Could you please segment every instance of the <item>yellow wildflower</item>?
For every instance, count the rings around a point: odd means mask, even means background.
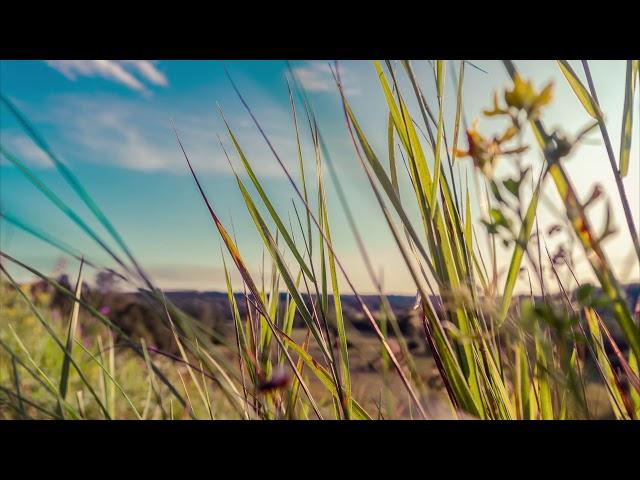
[[[484,138],[477,130],[477,121],[475,121],[470,129],[467,130],[468,151],[465,151],[456,149],[456,156],[461,157],[472,157],[475,166],[481,170],[486,176],[490,177],[497,162],[499,156],[518,154],[527,150],[527,146],[506,150],[503,148],[503,144],[513,138],[518,130],[514,128],[510,128],[500,137],[494,137],[491,139]]]
[[[508,107],[525,111],[529,119],[536,118],[541,108],[551,102],[553,95],[553,86],[552,82],[547,84],[540,93],[536,93],[530,80],[525,81],[517,74],[514,79],[513,90],[506,90],[504,95],[505,101]],[[498,103],[494,99],[494,104]]]

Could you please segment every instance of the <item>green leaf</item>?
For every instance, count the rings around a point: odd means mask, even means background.
[[[495,225],[509,229],[511,225],[511,221],[507,218],[501,210],[496,208],[491,208],[489,213],[492,220]]]
[[[516,180],[510,178],[504,181],[503,180],[503,184],[508,191],[517,199],[519,199],[519,191],[521,183],[516,181]]]

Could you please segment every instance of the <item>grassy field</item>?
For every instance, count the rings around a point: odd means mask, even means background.
[[[0,379],[3,400],[0,404],[0,419],[39,418],[58,415],[58,400],[52,392],[58,391],[65,356],[46,329],[16,292],[2,282],[1,309],[3,313],[0,342],[17,354],[15,365],[5,348],[1,358],[3,363]],[[109,329],[97,327],[89,316],[80,316],[79,325],[75,361],[113,419],[146,419],[191,418],[189,412],[172,399],[169,389],[153,380],[144,360],[116,344],[112,350]],[[384,374],[379,341],[376,336],[351,329],[348,335],[351,345],[349,351],[355,396],[377,418],[416,419],[411,399],[404,394],[402,381],[395,375]],[[447,407],[446,392],[435,363],[428,351],[413,353],[413,360],[428,391],[424,401],[435,419],[458,418]],[[79,416],[70,418],[108,418],[75,369],[70,371],[67,388],[69,399]],[[243,418],[232,407],[218,386],[204,379],[203,384],[210,390],[208,395],[212,410],[208,411],[203,403],[195,403],[193,412],[197,418]],[[593,373],[586,387],[593,418],[613,418],[613,411],[607,397],[607,390]],[[178,382],[193,398],[199,395],[186,365],[172,359],[155,357],[172,382]],[[58,338],[65,338],[65,322],[58,312],[48,310],[50,299],[42,295],[38,300]],[[319,379],[309,378],[309,388],[324,412],[331,413],[332,401]],[[212,347],[212,355],[224,358],[229,362],[231,375],[239,375],[238,368],[233,366],[234,351],[223,344]],[[307,329],[293,328],[290,337],[299,344],[304,343]],[[319,346],[311,345],[308,353],[315,358],[321,355]],[[33,371],[36,375],[20,374],[23,369]]]
[[[226,133],[234,151],[224,153],[238,158],[243,169],[233,177],[273,267],[270,278],[255,279],[237,246],[232,227],[224,223],[206,194],[176,131],[183,157],[221,241],[233,329],[225,336],[179,309],[155,286],[115,228],[82,185],[12,102],[3,96],[1,104],[48,157],[108,235],[99,235],[79,212],[46,187],[19,157],[2,145],[2,155],[113,258],[113,268],[144,297],[173,339],[173,354],[126,332],[83,295],[83,279],[93,262],[83,257],[77,277],[69,289],[2,250],[2,312],[0,316],[0,415],[6,418],[115,418],[362,419],[395,418],[559,419],[596,418],[637,419],[640,415],[640,322],[601,244],[614,232],[608,216],[604,230],[594,228],[588,213],[594,204],[607,201],[596,188],[590,198],[580,200],[563,162],[580,145],[586,135],[600,132],[616,182],[622,207],[619,220],[620,234],[629,235],[639,262],[640,244],[625,189],[632,142],[633,101],[640,61],[627,61],[623,131],[608,133],[587,62],[582,62],[586,84],[566,61],[556,63],[591,120],[587,125],[566,125],[567,134],[545,127],[545,110],[554,100],[552,84],[536,89],[511,61],[503,62],[511,83],[492,98],[488,91],[485,118],[497,121],[494,135],[486,138],[463,118],[462,99],[466,62],[460,61],[454,78],[447,78],[447,61],[431,61],[436,89],[435,100],[427,103],[410,62],[373,62],[388,109],[388,151],[378,156],[343,91],[338,64],[331,65],[347,128],[359,164],[395,242],[387,247],[398,250],[417,290],[416,307],[424,350],[412,353],[372,265],[364,237],[347,200],[312,106],[292,71],[289,81],[292,123],[296,137],[301,178],[294,178],[239,90],[230,82],[288,181],[295,199],[291,212],[277,212],[229,123]],[[373,313],[359,294],[342,263],[339,246],[331,242],[334,225],[327,203],[325,182],[331,181],[338,192],[342,209],[381,302],[380,310]],[[558,226],[573,237],[580,260],[588,263],[598,285],[581,282],[567,257],[547,251],[537,221],[541,188],[548,183],[559,193],[564,223]],[[66,315],[56,314],[45,295],[40,299],[26,285],[18,285],[5,266],[9,263],[29,271],[72,302]],[[371,334],[360,333],[351,327],[339,298],[353,294]],[[306,159],[299,141],[301,128],[309,129],[315,156]],[[460,179],[454,165],[463,160],[474,162],[474,178]],[[497,161],[512,162],[515,175],[498,179],[495,168]],[[452,138],[445,127],[445,101],[456,111]],[[508,261],[506,276],[497,274],[497,257],[506,248]],[[532,295],[515,298],[516,282],[524,277]],[[471,202],[483,205],[483,219],[475,223],[471,215]],[[456,97],[444,96],[446,81],[455,82]],[[609,136],[620,135],[620,151],[612,151]],[[525,164],[525,156],[535,150],[539,163]],[[231,284],[231,268],[240,273],[242,284]],[[467,182],[475,182],[479,198],[473,198]],[[41,239],[65,248],[44,232]],[[312,183],[304,175],[305,169],[316,172]],[[418,212],[417,220],[408,213],[410,207]],[[523,141],[532,132],[533,144]],[[552,279],[544,281],[543,267]],[[64,252],[80,258],[82,252]]]

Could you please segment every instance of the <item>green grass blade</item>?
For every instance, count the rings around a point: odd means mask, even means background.
[[[329,360],[330,356],[325,340],[322,337],[314,322],[306,304],[295,287],[295,284],[285,262],[276,246],[274,241],[254,203],[240,178],[236,174],[236,180],[240,189],[250,214],[254,222],[259,233],[263,239],[264,243],[281,273],[289,291],[297,306],[299,312],[321,348],[326,356]]]
[[[391,177],[391,184],[399,197],[399,188],[397,172],[395,156],[394,132],[393,119],[391,113],[389,113],[388,120],[388,126],[387,130],[388,138],[389,166],[390,173]]]
[[[603,339],[595,312],[591,309],[585,309],[585,316],[587,321],[588,331],[593,343],[597,361],[604,377],[603,379],[607,385],[607,391],[611,406],[615,416],[619,419],[627,418],[623,408],[624,403],[619,391],[619,385],[610,361],[605,350]]]
[[[152,285],[148,278],[133,256],[131,252],[118,232],[72,172],[54,153],[42,136],[41,137],[28,120],[13,103],[8,100],[4,95],[0,94],[0,100],[11,112],[19,122],[27,134],[42,151],[49,157],[65,180],[82,200],[89,209],[109,233],[131,261],[139,274],[151,289]]]
[[[229,135],[248,175],[272,218],[288,246],[308,278],[314,281],[314,276],[299,252],[286,227],[278,215],[256,176],[237,140],[223,115],[223,119]]]
[[[102,403],[78,364],[66,347],[58,337],[53,329],[42,315],[38,309],[24,292],[20,289],[18,285],[2,264],[0,264],[0,269],[9,280],[20,296],[25,302],[52,339],[53,339],[56,344],[65,354],[65,358],[67,358],[78,374],[81,380],[96,400],[102,410],[107,413],[106,407]],[[66,401],[57,394],[62,402]]]
[[[517,397],[518,413],[518,419],[530,419],[530,389],[531,385],[529,373],[529,367],[527,355],[525,347],[522,343],[518,342],[515,347],[516,366],[515,370],[516,376],[515,388],[514,392]]]
[[[619,171],[621,177],[625,177],[628,173],[632,136],[633,104],[635,85],[638,72],[638,65],[640,61],[636,60],[627,60],[625,90],[625,94],[621,135],[619,161]]]
[[[110,330],[117,334],[119,338],[123,341],[135,352],[142,358],[144,354],[139,344],[133,341],[121,328],[99,312],[93,307],[81,299],[78,300],[74,294],[56,281],[46,276],[37,270],[16,259],[4,252],[0,250],[0,256],[28,271],[44,281],[65,297],[73,302],[77,302],[92,316]],[[182,406],[186,405],[185,401],[173,385],[158,367],[151,361],[151,367],[156,375],[178,400]],[[42,318],[39,312],[35,314],[39,319]],[[0,270],[5,271],[1,263]],[[28,304],[31,301],[25,296]],[[32,309],[38,310],[35,306],[30,307]],[[22,291],[19,292],[24,295]]]
[[[640,420],[640,393],[632,389],[630,392],[631,401],[634,409],[635,418]],[[628,362],[631,369],[635,374],[636,376],[640,376],[640,368],[636,357],[633,352],[629,352],[629,360]]]
[[[540,415],[542,420],[554,420],[554,412],[551,389],[549,381],[547,357],[544,343],[536,336],[535,343],[536,362],[535,379],[534,383],[537,388],[540,405]]]
[[[335,399],[338,399],[338,393],[334,382],[330,373],[321,365],[307,352],[292,339],[286,335],[282,334],[283,341],[294,350],[329,392],[333,395]],[[355,399],[352,399],[354,418],[359,419],[372,419],[369,415],[358,403]]]
[[[438,189],[440,184],[441,166],[441,155],[444,132],[444,122],[443,118],[444,114],[444,81],[445,74],[444,65],[445,61],[441,60],[437,60],[435,65],[436,71],[437,94],[439,107],[437,131],[436,140],[434,173],[433,186],[431,191],[429,204],[432,206],[435,205]],[[435,214],[435,208],[432,211],[432,219]]]
[[[345,390],[345,398],[347,417],[351,419],[352,407],[351,400],[352,396],[351,389],[351,379],[349,366],[348,345],[346,335],[340,294],[334,257],[332,248],[328,249],[328,261],[331,279],[334,305],[336,316],[336,322],[340,347],[340,359],[342,379],[341,380]],[[332,247],[332,243],[328,218],[326,209],[324,209],[324,226],[328,244]]]
[[[300,171],[300,175],[303,191],[304,200],[308,205],[308,198],[307,185],[305,176],[304,161],[302,151],[299,128],[298,126],[297,113],[294,98],[289,83],[287,83],[295,130],[298,160]],[[309,256],[311,259],[312,245],[312,233],[311,220],[308,211],[305,210],[307,225],[307,234],[309,250]],[[311,124],[311,119],[309,119],[309,120]]]
[[[0,218],[17,227],[27,233],[58,249],[62,252],[80,261],[84,258],[78,251],[66,243],[39,229],[31,225],[29,225],[13,216],[5,213],[0,213]],[[84,259],[84,263],[94,268],[101,268],[94,263]]]
[[[511,303],[513,293],[522,262],[523,257],[529,242],[536,216],[541,186],[545,177],[541,176],[533,194],[521,225],[520,231],[516,240],[509,267],[501,301],[498,319],[498,325],[501,325],[507,317],[508,310]]]
[[[59,386],[59,393],[61,398],[66,399],[67,390],[69,377],[70,363],[78,321],[79,310],[80,304],[76,301],[73,305],[72,311],[67,334],[66,344],[66,349],[68,353],[64,356],[61,370],[61,374]],[[83,281],[82,272],[83,266],[83,262],[81,262],[78,275],[75,292],[75,296],[79,299],[81,294]],[[61,409],[59,413],[63,413]]]
[[[142,416],[138,411],[133,402],[129,396],[126,392],[123,386],[111,375],[110,368],[105,365],[104,364],[97,355],[92,354],[78,339],[74,339],[74,342],[99,366],[104,375],[106,375],[110,381],[118,390],[123,396],[133,411],[136,418],[140,420],[144,418]]]
[[[198,189],[216,226],[216,227],[235,263],[245,283],[255,298],[256,302],[256,306],[260,309],[260,313],[264,315],[270,328],[274,330],[276,327],[269,318],[265,307],[262,303],[260,293],[255,284],[235,244],[212,207],[204,191],[179,138],[176,131],[176,136],[180,147]],[[294,362],[285,349],[285,355],[289,364],[293,370],[314,409],[314,411],[319,418],[323,418],[316,403]],[[276,338],[281,348],[284,350],[284,346],[281,339],[276,335]]]
[[[407,214],[404,209],[393,185],[386,173],[382,165],[375,154],[360,127],[349,105],[345,104],[349,118],[352,123],[358,139],[367,160],[387,196],[401,220],[411,239],[427,264],[432,273],[435,273],[435,268],[431,261],[429,256],[417,234]]]
[[[409,150],[409,142],[400,111],[398,108],[391,89],[387,81],[379,61],[374,61],[373,63],[380,81],[389,109],[391,117],[400,137],[401,141],[407,150]]]
[[[566,60],[557,60],[559,67],[570,86],[588,114],[593,118],[597,120],[602,115],[596,102],[582,83],[577,75],[570,65]]]
[[[36,363],[29,360],[36,370],[32,369],[9,345],[0,338],[0,346],[7,352],[11,359],[11,361],[15,363],[23,369],[49,393],[57,400],[59,397],[58,390],[45,374],[43,375]],[[59,417],[58,412],[53,416]]]
[[[202,402],[208,412],[210,419],[214,419],[210,404],[204,392],[206,385],[201,386],[199,381],[192,369],[186,352],[180,339],[165,303],[165,313],[169,320],[171,326],[171,330],[180,354],[182,358],[193,383],[194,384]]]
[[[0,144],[0,153],[19,169],[28,180],[40,191],[59,209],[66,215],[102,248],[124,269],[128,272],[130,272],[129,268],[122,260],[85,221],[80,218],[79,215],[64,202],[54,193],[15,155]]]

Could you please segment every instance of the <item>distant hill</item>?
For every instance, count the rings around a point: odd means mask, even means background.
[[[164,314],[161,305],[151,305],[142,293],[124,293],[91,288],[87,285],[83,290],[82,297],[97,309],[107,308],[110,318],[129,334],[147,338],[159,345],[165,345],[168,349],[173,340],[161,318]],[[166,298],[190,316],[202,322],[222,335],[231,333],[233,328],[232,315],[228,300],[227,293],[211,291],[165,291]],[[401,295],[388,295],[387,299],[398,321],[402,333],[410,338],[422,337],[422,328],[418,310],[414,309],[416,301],[415,296]],[[354,295],[342,295],[341,299],[345,320],[349,328],[355,328],[363,333],[373,333],[370,323],[364,316],[357,299]],[[640,300],[640,282],[624,286],[625,294],[633,311]],[[53,293],[52,307],[59,310],[65,318],[71,310],[71,301],[62,295]],[[362,299],[375,317],[381,311],[380,298],[376,295],[363,295]],[[620,346],[625,347],[616,323],[607,321],[611,319],[610,312],[605,308],[600,313],[610,326],[614,337],[621,340]],[[240,313],[244,317],[247,313],[247,301],[242,293],[235,293],[235,297]],[[328,320],[333,321],[333,296],[328,295],[329,307]],[[431,301],[437,311],[442,305],[440,297],[432,296]],[[32,292],[38,289],[45,290],[49,288],[46,284],[32,284]],[[59,282],[71,290],[69,279],[60,277]],[[286,294],[280,293],[280,308],[285,308]],[[300,326],[304,325],[302,319],[297,315],[293,325]],[[311,301],[307,295],[302,296],[311,309]],[[542,302],[542,298],[538,296],[537,301]]]
[[[196,304],[209,304],[228,309],[227,293],[211,291],[207,292],[192,290],[169,291],[164,294],[178,306],[184,308]],[[412,309],[416,301],[416,297],[407,295],[387,295],[387,300],[396,314]],[[633,309],[640,300],[640,283],[632,283],[623,287],[629,304]],[[343,308],[347,311],[360,311],[359,303],[355,295],[341,295],[341,301]],[[376,295],[361,295],[362,299],[370,310],[376,312],[380,310],[380,297]],[[242,293],[235,293],[235,297],[242,314],[244,312],[246,302]],[[438,296],[432,296],[430,300],[438,307],[440,300]],[[286,301],[286,293],[280,293],[281,302]],[[329,303],[333,306],[333,296],[329,294]],[[308,295],[302,295],[305,302],[309,303]],[[536,296],[536,301],[542,301],[542,297]],[[524,298],[529,296],[522,295],[518,298]],[[602,292],[597,287],[595,292]]]

